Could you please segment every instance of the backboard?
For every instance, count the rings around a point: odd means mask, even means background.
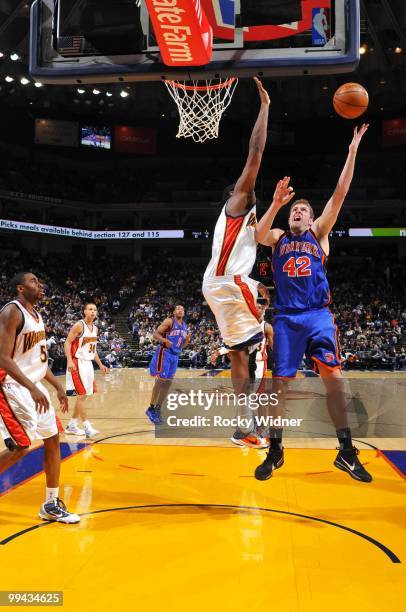
[[[354,70],[359,60],[359,0],[291,0],[284,2],[269,0],[269,5],[263,0],[262,6],[276,5],[275,10],[268,15],[268,10],[260,25],[254,16],[244,13],[243,7],[255,5],[255,0],[250,5],[247,0],[200,0],[201,6],[213,30],[213,51],[210,63],[197,67],[169,67],[163,64],[159,49],[144,0],[112,0],[108,3],[100,0],[35,0],[31,8],[30,73],[43,83],[88,83],[150,81],[164,79],[208,79],[223,76],[249,77],[254,76],[321,74],[343,73]],[[156,0],[173,6],[178,0]],[[291,14],[295,21],[280,23]],[[92,6],[97,17],[92,21]],[[292,12],[286,11],[286,5],[290,6]],[[114,24],[107,23],[113,17]]]

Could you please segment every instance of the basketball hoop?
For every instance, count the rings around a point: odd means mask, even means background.
[[[201,142],[218,137],[220,120],[225,110],[230,104],[238,79],[234,78],[229,78],[225,80],[219,79],[214,84],[212,80],[203,82],[199,81],[183,82],[170,80],[164,81],[171,96],[177,105],[180,117],[177,138],[191,138],[196,142]]]

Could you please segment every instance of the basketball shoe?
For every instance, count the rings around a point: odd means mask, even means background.
[[[351,449],[340,449],[334,463],[337,468],[348,473],[353,479],[364,482],[370,482],[374,479],[372,477],[361,464],[358,458],[359,450],[353,446]]]
[[[248,433],[237,429],[233,435],[230,439],[235,445],[240,446],[246,446],[252,448],[258,448],[260,449],[267,448],[268,444],[265,438],[262,438],[257,432],[253,431]]]
[[[146,414],[149,419],[153,424],[161,424],[164,422],[163,421],[161,417],[160,408],[158,407],[153,407],[152,405],[146,410]]]
[[[79,428],[76,423],[74,423],[70,422],[65,429],[65,434],[83,436],[81,435],[85,435],[85,430]]]
[[[269,448],[267,455],[263,463],[256,468],[255,473],[255,478],[262,481],[271,478],[274,470],[280,468],[284,463],[284,448]]]
[[[84,432],[87,438],[90,438],[95,436],[101,432],[93,427],[90,422],[86,422]]]
[[[66,507],[63,501],[58,498],[53,499],[43,503],[39,512],[39,517],[45,520],[49,521],[53,521],[70,524],[79,523],[80,519],[79,515],[69,512]]]

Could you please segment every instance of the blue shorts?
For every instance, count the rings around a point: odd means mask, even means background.
[[[177,369],[178,365],[179,355],[171,352],[166,348],[164,346],[160,346],[154,354],[149,367],[151,376],[158,376],[163,379],[173,379]]]
[[[282,313],[276,314],[273,321],[274,335],[274,362],[273,377],[286,378],[294,378],[304,355],[312,359],[316,369],[319,363],[330,369],[341,368],[338,338],[338,330],[331,312],[327,307],[315,310],[298,313]]]

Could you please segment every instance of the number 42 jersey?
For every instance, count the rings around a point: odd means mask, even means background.
[[[327,258],[314,234],[310,228],[300,235],[294,235],[289,232],[283,233],[274,248],[272,267],[276,293],[276,298],[273,303],[277,312],[294,312],[318,309],[328,305],[331,300],[328,280],[326,274],[326,266]]]

